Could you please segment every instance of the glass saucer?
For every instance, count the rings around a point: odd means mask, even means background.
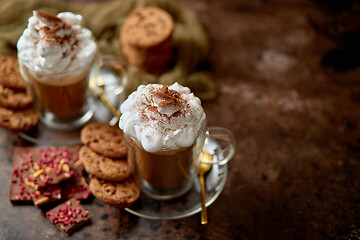
[[[169,219],[179,219],[191,216],[200,212],[201,211],[200,194],[200,184],[197,177],[192,187],[189,192],[177,199],[160,201],[152,199],[142,193],[138,201],[130,208],[125,208],[126,211],[139,217],[156,220]],[[211,170],[205,179],[206,191],[206,206],[208,207],[218,198],[224,187],[227,179],[228,171],[227,163],[224,165],[213,165]]]
[[[53,146],[64,145],[76,145],[81,144],[80,137],[81,128],[70,130],[59,130],[48,127],[43,122],[39,121],[38,125],[29,131],[25,133],[18,133],[19,137],[31,143],[38,145],[49,145]],[[109,122],[113,116],[99,100],[95,100],[92,107],[95,111],[92,117],[89,122]]]
[[[77,130],[65,131],[59,131],[51,129],[46,126],[40,121],[37,126],[32,129],[28,132],[24,133],[18,133],[18,136],[23,139],[31,143],[38,145],[49,145],[53,146],[62,145],[76,145],[81,144],[80,137],[80,130],[76,129]]]
[[[152,199],[143,193],[141,193],[140,197],[131,208],[125,208],[126,211],[139,217],[156,220],[169,219],[178,219],[191,216],[201,211],[200,194],[200,183],[198,178],[195,178],[192,188],[185,194],[178,198],[170,200],[165,200],[161,201]],[[218,197],[224,188],[228,174],[228,168],[227,163],[223,164],[213,164],[211,169],[205,176],[206,198],[206,207],[210,206]],[[223,153],[221,153],[219,144],[213,139],[208,139],[206,146],[209,152],[215,153],[214,157],[218,157]]]

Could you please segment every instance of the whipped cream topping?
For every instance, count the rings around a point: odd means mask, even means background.
[[[175,149],[181,147],[188,147],[194,144],[201,131],[205,123],[206,116],[202,107],[200,99],[195,96],[191,93],[189,88],[181,86],[177,83],[175,83],[169,87],[159,84],[140,85],[136,91],[129,95],[120,107],[122,115],[120,119],[119,126],[126,134],[140,141],[143,148],[149,152],[157,152],[163,149]]]
[[[89,65],[93,61],[96,51],[96,44],[92,35],[91,31],[85,28],[81,27],[82,16],[68,12],[60,13],[56,16],[40,11],[33,11],[33,15],[29,18],[27,27],[18,41],[17,46],[19,59],[42,81],[47,81],[64,78],[64,77],[76,74],[81,74]]]

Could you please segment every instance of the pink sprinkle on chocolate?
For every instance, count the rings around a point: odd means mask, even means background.
[[[46,213],[46,216],[61,230],[65,233],[68,234],[89,220],[89,219],[88,215],[89,211],[85,210],[80,206],[82,205],[78,205],[78,201],[73,198],[68,201],[58,206]]]
[[[12,176],[10,180],[11,184],[10,195],[10,201],[26,201],[39,199],[43,197],[50,197],[50,199],[61,199],[61,188],[48,189],[49,184],[56,184],[70,177],[68,172],[65,176],[60,176],[63,171],[60,167],[60,175],[58,179],[53,172],[44,172],[41,176],[43,177],[29,177],[32,173],[38,170],[37,164],[40,170],[49,167],[55,170],[59,166],[60,160],[64,163],[72,163],[77,157],[80,146],[74,146],[68,147],[48,147],[32,148],[19,150],[17,155],[14,155],[14,163],[12,171]],[[28,191],[28,187],[25,183],[25,179],[38,187],[39,195],[34,190],[30,194],[31,186]],[[46,189],[42,188],[46,186]]]
[[[54,174],[58,176],[61,172],[61,169],[57,168],[54,170]]]

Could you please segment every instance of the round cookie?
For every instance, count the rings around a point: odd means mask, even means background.
[[[25,109],[19,110],[13,110],[2,107],[0,107],[0,126],[5,128],[6,129],[16,132],[25,132],[37,125],[38,121],[39,120],[37,111],[34,108],[30,107]]]
[[[122,130],[115,126],[111,126],[107,123],[94,122],[96,123],[89,123],[82,129],[80,138],[82,143],[90,148],[95,152],[104,156],[112,158],[122,158],[126,157],[127,153],[125,143],[125,141]]]
[[[171,36],[174,28],[174,23],[172,18],[170,14],[163,10],[159,8],[153,7],[145,7],[143,8],[138,8],[132,11],[127,17],[121,29],[121,34],[120,38],[123,43],[128,43],[133,46],[141,48],[149,48],[157,45],[161,43],[167,39]]]
[[[126,159],[114,159],[110,158],[100,155],[93,151],[87,146],[83,146],[80,150],[79,157],[85,169],[89,174],[102,179],[112,181],[121,181],[125,179],[129,176],[131,172],[128,164]]]
[[[145,7],[133,10],[126,18],[121,28],[120,35],[122,54],[128,64],[136,67],[144,71],[152,74],[159,75],[168,70],[170,65],[169,64],[173,58],[173,39],[174,23],[170,14],[160,8],[154,7]]]
[[[10,88],[6,87],[1,84],[0,85],[0,105],[7,108],[16,109],[21,109],[29,106],[32,102],[31,95],[27,93],[29,92],[21,91],[17,91]]]
[[[17,58],[12,56],[0,56],[0,83],[7,87],[21,90],[25,90],[26,86],[24,81],[20,73],[18,62]]]
[[[109,205],[121,208],[129,207],[139,198],[140,194],[140,190],[136,183],[134,179],[130,178],[126,179],[121,182],[113,182],[100,179],[94,177],[90,179],[89,188],[95,198]]]

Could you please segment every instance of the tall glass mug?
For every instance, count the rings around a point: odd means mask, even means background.
[[[34,11],[34,15],[30,17],[28,27],[20,38],[17,46],[20,71],[28,87],[33,99],[33,104],[40,114],[40,120],[47,126],[52,128],[64,130],[73,129],[79,127],[88,121],[94,113],[94,109],[89,92],[88,85],[90,70],[93,65],[97,47],[90,31],[80,26],[82,17],[71,13],[61,13],[56,16],[40,11]]]
[[[85,67],[81,74],[73,73],[69,73],[61,79],[51,79],[47,78],[44,82],[42,77],[34,75],[30,69],[19,59],[20,71],[27,85],[32,97],[34,106],[38,111],[40,115],[40,120],[46,125],[53,128],[63,130],[76,128],[84,124],[92,117],[94,110],[91,104],[91,100],[88,87],[89,73],[92,63]]]
[[[142,188],[142,192],[154,199],[163,200],[175,198],[182,195],[190,189],[198,172],[205,146],[205,142],[212,144],[213,137],[209,132],[206,125],[206,116],[201,106],[200,100],[193,95],[188,88],[183,87],[176,83],[168,87],[158,84],[142,85],[133,93],[128,98],[120,107],[122,114],[119,125],[124,132],[128,150],[128,161],[137,181]],[[232,152],[225,152],[219,159],[215,159],[216,163],[224,164],[232,157],[234,142],[232,136],[226,138],[231,146]],[[213,150],[217,147],[223,146],[212,146]]]
[[[191,146],[187,147],[179,147],[175,149],[163,149],[155,153],[146,151],[138,140],[125,134],[125,137],[128,149],[128,160],[130,167],[134,173],[138,182],[142,188],[142,191],[149,196],[155,199],[169,199],[177,197],[188,191],[192,186],[193,181],[197,174],[200,162],[200,157],[203,151],[206,130],[205,129],[205,122],[199,134],[199,135]]]

